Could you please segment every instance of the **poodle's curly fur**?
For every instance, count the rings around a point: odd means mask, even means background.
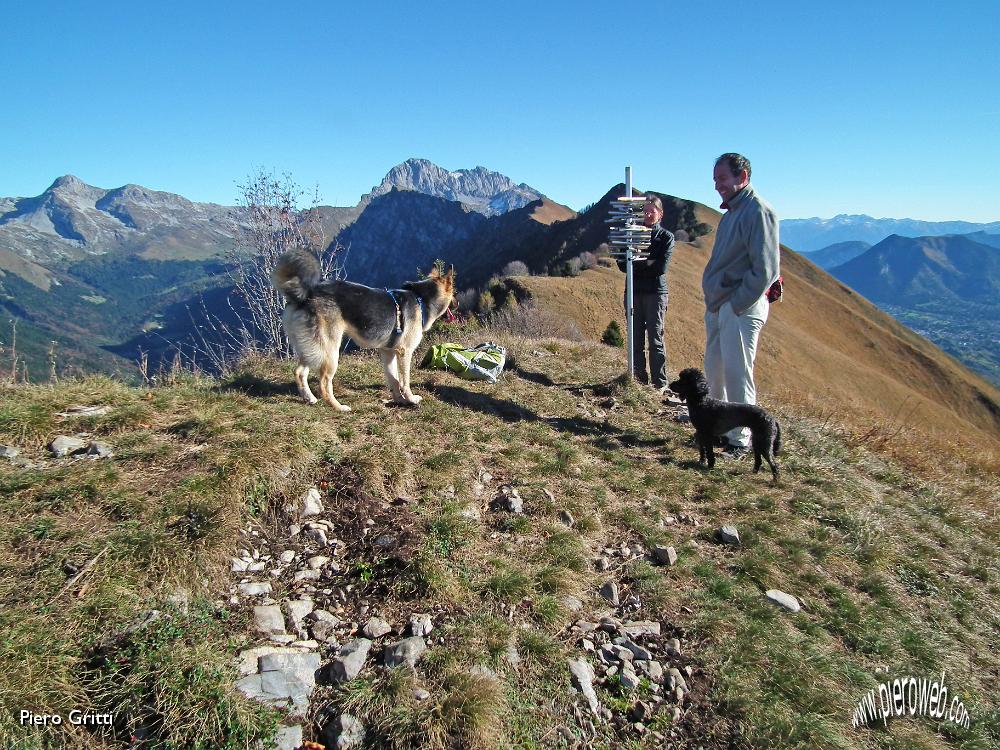
[[[754,454],[754,473],[759,472],[763,459],[769,463],[775,483],[779,478],[779,468],[775,460],[781,448],[781,433],[779,423],[763,409],[755,405],[741,404],[723,401],[709,397],[709,385],[702,371],[696,368],[688,368],[681,371],[677,380],[669,384],[669,388],[687,402],[691,421],[695,428],[695,436],[700,449],[699,462],[707,462],[709,468],[714,467],[715,459],[713,444],[715,438],[735,428],[746,427],[751,430],[751,442]]]

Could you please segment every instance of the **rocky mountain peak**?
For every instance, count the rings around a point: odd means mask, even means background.
[[[543,197],[540,192],[523,183],[517,185],[509,177],[481,166],[471,169],[447,170],[426,159],[411,158],[389,170],[380,184],[362,198],[360,206],[367,206],[373,199],[394,189],[414,191],[465,204],[478,213],[488,216],[498,215],[523,206]]]

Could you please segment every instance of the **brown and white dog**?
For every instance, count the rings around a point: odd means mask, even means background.
[[[405,283],[401,289],[388,291],[339,280],[323,281],[320,264],[311,253],[299,250],[286,253],[280,258],[272,275],[272,282],[287,300],[282,317],[286,334],[298,360],[295,375],[300,395],[309,405],[318,402],[308,386],[309,369],[318,369],[322,399],[339,411],[349,411],[350,407],[340,403],[333,394],[332,381],[338,367],[340,349],[345,334],[361,347],[379,350],[387,385],[396,403],[415,405],[422,400],[410,390],[411,359],[425,332],[452,304],[454,293],[454,267],[443,276],[434,268],[429,277],[421,281]]]

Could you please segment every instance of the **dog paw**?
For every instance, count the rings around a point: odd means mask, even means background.
[[[351,407],[342,404],[338,404],[338,405],[334,407],[337,411],[342,412],[349,412],[351,411]]]
[[[422,401],[422,397],[417,395],[410,394],[408,398],[408,403],[415,405],[420,403]]]
[[[318,399],[314,397],[305,399],[306,403],[311,406],[316,404],[318,403]]]

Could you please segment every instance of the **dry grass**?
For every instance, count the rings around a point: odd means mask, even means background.
[[[212,748],[263,735],[273,717],[256,713],[231,692],[224,661],[210,657],[249,642],[240,613],[219,614],[211,605],[229,581],[224,565],[246,520],[254,516],[262,529],[277,526],[277,507],[331,467],[349,467],[375,503],[406,495],[421,539],[411,566],[378,583],[380,610],[396,618],[439,606],[434,635],[444,638],[412,672],[372,669],[330,697],[331,711],[351,710],[363,719],[373,744],[388,747],[536,747],[553,745],[559,725],[598,747],[655,746],[655,741],[599,724],[592,732],[573,717],[565,659],[578,652],[566,624],[607,608],[595,591],[610,576],[640,602],[629,616],[661,620],[677,633],[703,692],[688,713],[679,747],[717,747],[711,733],[722,724],[736,728],[736,747],[975,748],[996,740],[1000,660],[994,652],[1000,577],[995,555],[998,476],[986,467],[965,470],[950,453],[931,479],[888,455],[900,434],[874,452],[876,433],[854,443],[821,414],[798,414],[792,404],[780,407],[787,440],[782,484],[775,487],[741,463],[700,470],[688,427],[672,423],[653,393],[620,377],[620,352],[601,345],[494,332],[514,364],[497,387],[418,369],[413,388],[425,398],[419,409],[389,408],[376,359],[346,356],[334,390],[355,409],[347,416],[299,403],[287,364],[257,359],[221,383],[195,379],[145,393],[102,379],[6,391],[0,407],[0,442],[13,443],[41,469],[0,464],[0,620],[6,647],[0,651],[0,700],[6,717],[22,702],[58,710],[119,702],[127,722],[142,719],[131,688],[143,684],[161,712],[177,716],[177,747],[215,721]],[[962,686],[975,726],[952,743],[925,721],[899,721],[883,732],[859,732],[850,727],[851,705],[879,679],[882,664],[894,675],[948,673],[950,683]],[[86,680],[81,669],[93,647],[182,586],[192,591],[192,613],[166,621],[176,638],[153,628],[122,645],[123,678],[105,670]],[[112,410],[82,427],[115,445],[114,461],[58,463],[44,457],[45,442],[68,426],[54,414],[76,403],[106,403]],[[672,544],[681,558],[671,569],[636,560],[600,574],[589,563],[601,548],[624,544]],[[110,550],[53,608],[43,606],[66,582],[65,557],[88,561],[107,544]],[[490,509],[501,483],[514,485],[526,502],[524,515]],[[761,591],[773,586],[800,597],[804,611],[788,616],[765,601]],[[102,747],[103,738],[35,734],[50,747]],[[722,547],[712,533],[723,522],[739,526],[743,547]],[[627,709],[628,697],[601,689],[602,702]],[[580,614],[564,609],[567,593],[585,602]],[[465,330],[456,339],[479,344],[483,330]],[[681,512],[699,519],[700,525],[667,521]],[[648,728],[669,733],[665,711]],[[412,700],[417,684],[432,693],[426,702]],[[558,521],[564,508],[577,519],[571,529]],[[200,682],[190,671],[203,663]]]

